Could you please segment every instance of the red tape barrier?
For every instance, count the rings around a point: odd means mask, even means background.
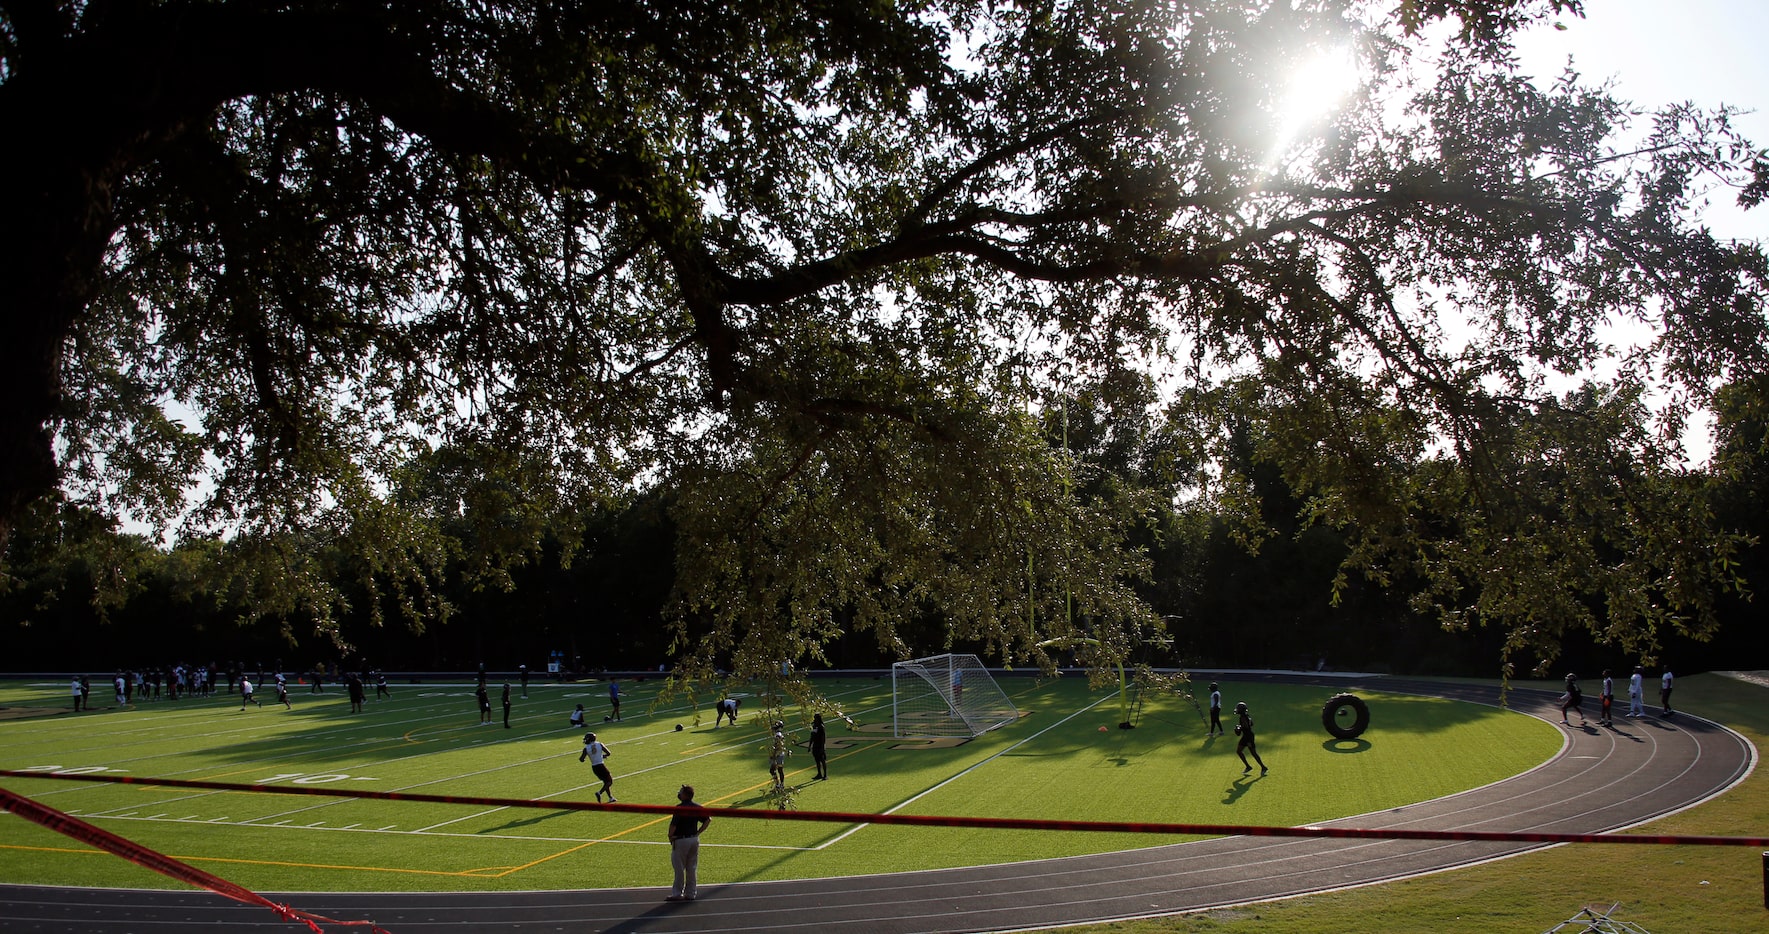
[[[94,826],[65,813],[0,787],[0,808],[52,830],[123,858],[148,869],[240,902],[267,908],[286,921],[303,923],[315,934],[323,934],[320,924],[344,926],[368,926],[376,934],[390,934],[370,921],[347,921],[328,918],[276,903],[242,886]],[[31,775],[35,773],[10,773]]]
[[[685,808],[679,806],[539,800],[264,785],[87,774],[61,774],[0,770],[0,777],[47,779],[210,790],[575,811],[627,812],[666,816],[684,812],[729,818],[1033,830],[1088,831],[1216,836],[1308,837],[1450,841],[1738,846],[1769,847],[1769,837],[1527,832],[1443,831],[1395,829],[1366,829],[1310,826],[1286,827],[1248,825],[1088,821],[1045,819],[973,817],[732,808]]]

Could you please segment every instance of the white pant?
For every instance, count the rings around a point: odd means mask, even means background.
[[[676,838],[672,843],[671,861],[674,872],[674,880],[672,895],[690,898],[697,897],[697,874],[699,843],[698,836]]]
[[[1640,693],[1630,693],[1630,716],[1640,717],[1644,715],[1642,697]]]

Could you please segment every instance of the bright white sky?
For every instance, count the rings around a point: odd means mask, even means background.
[[[1519,36],[1517,44],[1525,72],[1548,80],[1559,74],[1569,58],[1585,83],[1614,80],[1616,96],[1649,110],[1665,104],[1687,102],[1711,108],[1724,104],[1757,111],[1739,119],[1736,123],[1759,148],[1769,147],[1769,52],[1763,45],[1769,38],[1769,0],[1585,0],[1585,18],[1558,17],[1564,31],[1542,24]],[[1745,212],[1735,207],[1735,192],[1719,191],[1713,195],[1714,206],[1708,216],[1717,236],[1769,240],[1769,205]]]
[[[1761,47],[1769,32],[1769,0],[1586,0],[1585,18],[1563,16],[1556,19],[1566,29],[1555,29],[1552,23],[1537,26],[1516,38],[1523,71],[1549,81],[1567,65],[1568,57],[1585,84],[1613,81],[1615,96],[1648,111],[1666,104],[1690,102],[1710,109],[1725,104],[1756,112],[1736,118],[1735,125],[1760,149],[1769,146],[1769,57]],[[1736,191],[1721,188],[1711,193],[1707,221],[1718,237],[1769,241],[1769,206],[1744,211],[1736,206]],[[1695,463],[1709,457],[1708,419],[1697,418],[1685,440]]]

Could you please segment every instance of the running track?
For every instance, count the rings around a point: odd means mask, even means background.
[[[518,932],[849,932],[871,934],[942,934],[1024,930],[1163,915],[1361,885],[1462,866],[1542,848],[1543,844],[1233,837],[1108,854],[962,869],[801,881],[703,885],[694,904],[665,904],[665,888],[483,894],[314,894],[269,896],[315,914],[341,919],[371,919],[394,934],[463,934],[486,930]],[[1756,749],[1741,736],[1709,721],[1681,714],[1673,719],[1618,720],[1615,729],[1570,729],[1567,747],[1542,767],[1479,790],[1322,826],[1518,832],[1595,833],[1627,828],[1708,800],[1745,778],[1756,764]],[[101,890],[0,885],[0,931],[111,934],[182,931],[200,924],[251,934],[306,930],[267,911],[198,891]],[[1488,704],[1496,702],[1496,689],[1383,679],[1368,681],[1367,689],[1435,695]],[[1514,690],[1509,703],[1517,711],[1559,721],[1550,693]],[[1356,681],[1273,675],[1266,679],[1356,688]]]

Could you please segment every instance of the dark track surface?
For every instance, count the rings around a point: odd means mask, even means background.
[[[476,931],[553,932],[722,932],[845,931],[890,934],[1007,931],[1127,919],[1231,905],[1400,878],[1543,848],[1543,844],[1233,837],[1108,854],[950,870],[784,882],[703,884],[695,904],[664,904],[665,888],[473,894],[309,894],[269,897],[330,918],[373,920],[395,934],[463,934]],[[1755,765],[1757,750],[1734,731],[1681,713],[1674,718],[1617,719],[1615,729],[1571,727],[1567,748],[1543,766],[1499,783],[1450,797],[1322,824],[1343,827],[1522,832],[1595,833],[1630,827],[1702,802],[1741,781]],[[225,925],[230,932],[304,932],[305,927],[203,891],[102,890],[0,885],[0,932],[179,932],[198,925]],[[1377,678],[1365,682],[1278,675],[1265,679],[1437,696],[1495,704],[1497,689]],[[1549,693],[1518,690],[1509,698],[1512,709],[1559,722]]]

